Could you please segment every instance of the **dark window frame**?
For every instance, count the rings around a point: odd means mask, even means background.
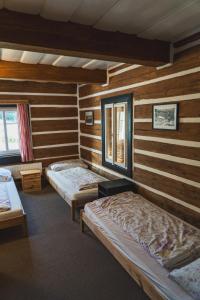
[[[101,110],[102,130],[102,165],[114,171],[124,175],[128,177],[132,178],[132,136],[133,132],[132,128],[133,108],[133,94],[123,94],[125,95],[121,95],[108,98],[101,99]],[[106,104],[110,104],[121,103],[122,102],[127,102],[128,114],[127,135],[127,169],[124,168],[118,165],[110,163],[111,162],[106,161],[105,154],[105,117],[104,119],[105,113],[105,106]]]

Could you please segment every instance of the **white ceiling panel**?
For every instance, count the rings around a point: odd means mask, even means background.
[[[61,56],[52,64],[55,66],[65,67],[69,67],[71,66],[76,62],[77,58],[78,57],[71,57]]]
[[[69,1],[63,0],[46,0],[44,4],[43,8],[41,12],[41,15],[46,18],[49,19],[61,21],[68,21],[81,2],[83,0],[67,0]]]
[[[140,36],[145,37],[151,38],[151,37],[164,40],[170,40],[172,41],[179,38],[182,33],[186,31],[185,30],[187,27],[187,31],[190,32],[195,28],[199,27],[200,23],[200,2],[199,0],[195,0],[193,1],[185,1],[185,5],[183,5],[178,9],[179,8],[176,9],[158,22],[157,22],[151,27],[142,33],[140,33]],[[186,23],[186,26],[182,25]]]
[[[81,24],[92,25],[96,23],[101,17],[115,5],[119,0],[100,0],[102,1],[96,0],[82,0],[81,4],[78,7],[70,19],[72,22],[76,22]]]
[[[77,58],[76,60],[72,65],[72,67],[82,67],[87,63],[91,60],[90,59],[84,58]]]
[[[44,54],[42,58],[41,58],[39,62],[40,64],[44,64],[51,65],[52,64],[58,59],[59,55],[48,54]]]
[[[84,67],[87,69],[93,70],[97,69],[101,69],[105,70],[113,64],[113,63],[107,61],[93,60],[94,61],[90,61],[92,62]]]
[[[44,55],[43,53],[32,52],[28,51],[24,51],[21,58],[20,62],[22,63],[35,64],[39,63],[39,62]]]
[[[95,26],[100,29],[104,29],[108,28],[111,30],[116,30],[128,33],[137,33],[145,30],[154,25],[158,21],[163,18],[167,15],[171,13],[176,7],[180,8],[183,3],[183,0],[173,0],[163,1],[161,5],[155,5],[155,3],[160,1],[150,0],[142,0],[144,1],[138,0],[133,1],[131,0],[121,0],[109,11],[105,15]]]
[[[6,49],[2,49],[1,54],[1,59],[7,61],[19,62],[23,53],[23,51],[18,50]]]
[[[43,5],[45,1],[46,0],[4,0],[4,7],[10,10],[14,10],[15,11],[27,13],[34,14],[39,14]]]

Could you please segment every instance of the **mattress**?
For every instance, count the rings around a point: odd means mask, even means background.
[[[7,182],[0,182],[0,184],[2,184],[6,186],[7,191],[11,206],[11,209],[5,212],[1,212],[0,215],[0,221],[3,221],[11,219],[17,217],[22,216],[24,213],[20,198],[13,179],[11,181]]]
[[[90,201],[98,198],[98,189],[96,188],[80,191],[76,190],[78,189],[72,185],[70,180],[64,177],[58,172],[53,171],[48,168],[46,170],[46,175],[50,183],[65,201],[71,206],[72,201],[76,200],[80,202],[86,200]]]
[[[192,300],[192,298],[178,285],[170,279],[168,277],[169,272],[158,264],[155,260],[146,253],[137,242],[135,242],[131,236],[125,232],[116,224],[106,216],[104,214],[100,208],[96,206],[95,201],[90,203],[86,204],[84,210],[86,215],[101,231],[112,244],[126,257],[135,265],[141,270],[157,289],[162,295],[164,299],[171,300]]]

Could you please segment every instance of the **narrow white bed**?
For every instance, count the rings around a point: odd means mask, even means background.
[[[9,180],[11,181],[5,182],[0,182],[0,190],[2,190],[6,192],[9,200],[9,209],[5,211],[1,211],[0,214],[0,229],[3,229],[11,227],[19,226],[19,225],[23,227],[24,234],[27,235],[26,215],[22,206],[20,198],[13,179]]]
[[[193,298],[181,287],[175,282],[169,278],[169,271],[163,267],[152,257],[141,246],[129,233],[125,232],[121,226],[112,220],[105,211],[99,204],[100,200],[85,205],[82,215],[83,224],[86,223],[89,227],[112,253],[115,257],[124,267],[135,280],[144,288],[143,284],[147,282],[145,278],[143,282],[143,275],[147,278],[151,285],[157,292],[152,292],[151,288],[146,290],[151,299],[183,300],[192,300]],[[131,266],[135,266],[133,271]],[[136,279],[133,275],[135,271]],[[140,274],[137,273],[139,269]],[[106,198],[102,198],[102,200]]]
[[[14,182],[12,178],[12,180],[8,182],[0,182],[0,188],[1,190],[1,186],[5,189],[6,189],[10,203],[10,209],[4,212],[1,212],[0,215],[0,221],[7,220],[11,218],[13,218],[21,216],[25,213],[24,212],[19,195]]]
[[[69,204],[72,209],[72,219],[75,220],[75,209],[79,207],[84,207],[85,203],[89,202],[98,198],[98,190],[97,186],[99,182],[107,180],[107,179],[95,173],[88,169],[86,165],[78,160],[76,161],[68,161],[64,162],[56,163],[56,167],[63,164],[65,165],[62,167],[54,168],[55,165],[53,164],[46,168],[46,176],[49,182],[65,201]],[[82,179],[85,184],[86,188],[82,189],[81,190],[80,185]],[[89,188],[86,187],[91,184]]]

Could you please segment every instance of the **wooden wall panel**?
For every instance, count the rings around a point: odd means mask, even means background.
[[[70,84],[49,83],[43,83],[28,81],[20,81],[4,80],[0,80],[0,92],[8,92],[8,93],[12,92],[16,92],[21,93],[19,92],[28,93],[53,93],[58,94],[56,93],[67,94],[76,94],[76,85]]]
[[[66,107],[63,105],[76,106],[77,104],[77,86],[73,84],[42,83],[29,81],[25,82],[21,81],[14,81],[0,80],[0,103],[16,103],[20,101],[27,101],[30,105],[30,114],[32,119],[37,118],[41,118],[45,120],[31,121],[32,129],[32,140],[34,151],[34,158],[42,162],[44,167],[51,162],[60,160],[64,158],[66,159],[74,156],[77,157],[78,153],[78,146],[65,146],[59,147],[59,145],[68,144],[78,144],[78,132],[66,132],[70,130],[78,131],[78,107]],[[68,120],[62,120],[66,117],[75,118]],[[1,92],[6,92],[6,95],[2,95]],[[43,132],[45,134],[34,134]],[[50,119],[55,117],[55,121]],[[45,118],[51,118],[47,120],[46,121]],[[44,147],[38,149],[37,147]]]
[[[76,143],[78,140],[78,132],[68,132],[64,133],[59,133],[49,134],[33,135],[32,140],[33,138],[33,144],[35,147],[38,146],[53,145],[71,143]]]
[[[200,117],[200,99],[196,99],[198,100],[182,101],[180,101],[179,106],[179,117],[183,118],[184,117]],[[152,111],[153,105],[151,104],[148,104],[144,105],[139,105],[135,106],[135,112],[134,117],[137,118],[152,118]]]
[[[200,124],[198,123],[193,123],[195,124],[189,123],[185,123],[179,124],[179,130],[175,131],[165,130],[152,130],[152,124],[150,123],[135,123],[134,128],[135,126],[135,133],[136,135],[151,136],[163,138],[178,139],[182,140],[195,141],[200,141]]]
[[[101,140],[98,140],[96,139],[83,136],[81,136],[80,139],[80,144],[83,146],[91,148],[96,150],[100,150],[101,152],[102,146]]]
[[[97,124],[95,124],[92,126],[88,126],[82,123],[80,125],[80,131],[83,133],[90,134],[94,135],[101,136],[101,125]]]
[[[200,46],[198,46],[180,53],[176,54],[174,65],[160,69],[142,66],[131,70],[124,71],[129,66],[123,65],[119,67],[120,70],[125,69],[119,74],[113,75],[116,70],[110,71],[111,77],[107,86],[87,85],[80,88],[79,91],[80,98],[79,107],[84,108],[96,107],[101,105],[101,99],[128,93],[133,93],[133,100],[137,105],[134,106],[133,159],[134,170],[132,179],[137,181],[139,191],[150,200],[157,204],[189,221],[194,225],[200,226],[199,221],[200,211],[199,196],[200,190],[198,187],[200,180],[199,164],[200,158],[200,125],[199,121],[200,113],[200,66],[199,62],[200,52]],[[165,97],[174,97],[174,101],[179,103],[179,126],[178,131],[152,130],[152,108],[151,99],[155,103],[164,102]],[[92,135],[101,136],[101,125],[89,126],[81,123],[81,130],[84,134],[80,139],[80,145],[91,148],[89,150],[81,149],[81,157],[98,165],[101,170],[101,155],[94,152],[101,149],[101,141],[92,138]],[[100,110],[95,110],[95,120],[101,120]],[[139,101],[144,99],[151,102],[148,104],[143,104]],[[185,95],[189,96],[191,100],[185,100],[180,98]],[[82,110],[80,114],[80,119],[84,121],[84,113]],[[137,119],[149,119],[143,120],[134,121]],[[193,99],[192,94],[196,94]],[[135,134],[138,137],[134,139]]]
[[[76,154],[78,154],[78,145],[76,146],[72,146],[54,147],[55,148],[51,147],[50,149],[50,147],[38,149],[34,149],[34,158],[43,158],[61,156]]]
[[[64,117],[77,117],[78,113],[78,111],[76,107],[45,107],[37,108],[39,107],[34,107],[32,108],[31,109],[31,117],[34,118],[48,118],[57,117],[55,118]]]
[[[76,119],[72,120],[51,120],[33,121],[32,124],[32,131],[35,132],[53,131],[66,130],[77,130],[78,128],[78,120]]]
[[[181,157],[194,160],[200,161],[200,152],[199,148],[189,147],[182,146],[178,145],[163,143],[148,141],[139,140],[135,139],[134,142],[134,149],[139,149],[147,151],[152,151],[150,152],[165,154],[170,155],[176,157]]]
[[[159,158],[151,157],[144,155],[135,153],[134,156],[134,163],[138,163],[144,165],[144,166],[148,166],[152,168],[176,175],[177,176],[191,180],[200,183],[200,175],[198,178],[197,175],[199,171],[199,167],[195,166],[187,165],[183,163],[178,163],[167,160],[164,160]]]
[[[139,182],[145,184],[170,195],[178,199],[182,199],[184,201],[197,207],[200,207],[199,196],[199,189],[188,184],[183,183],[173,179],[150,172],[146,170],[143,170],[139,168],[134,168],[133,175],[134,175],[134,179]]]
[[[101,155],[98,154],[87,150],[81,148],[80,154],[81,152],[81,157],[86,160],[91,162],[92,163],[96,163],[94,164],[100,165],[102,160],[101,159]]]
[[[29,101],[30,104],[35,105],[77,105],[77,97],[75,96],[40,96],[36,96],[28,95],[30,96],[26,97]]]

